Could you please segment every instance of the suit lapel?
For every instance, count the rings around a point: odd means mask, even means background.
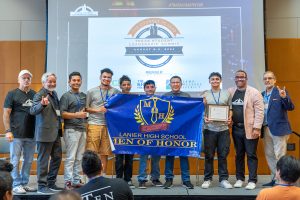
[[[246,110],[246,106],[248,101],[249,91],[247,86],[245,93],[244,100],[244,108],[243,106],[244,113],[245,115]]]

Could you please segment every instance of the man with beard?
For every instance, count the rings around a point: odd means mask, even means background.
[[[48,72],[43,74],[41,79],[43,87],[34,97],[33,101],[33,105],[30,110],[30,113],[37,116],[36,117],[35,136],[37,144],[37,151],[38,155],[37,160],[37,169],[38,189],[38,193],[45,194],[51,194],[62,189],[55,185],[62,157],[61,138],[61,120],[60,113],[59,100],[57,94],[55,90],[56,86],[56,74]],[[49,167],[49,160],[51,156],[50,165]]]
[[[13,169],[11,173],[13,180],[13,192],[17,194],[24,194],[27,192],[32,192],[37,190],[28,186],[30,171],[35,149],[34,132],[35,120],[35,116],[30,115],[30,108],[32,105],[32,101],[34,96],[36,92],[31,89],[30,88],[32,78],[32,74],[27,70],[21,70],[18,76],[19,88],[9,91],[5,99],[4,106],[3,119],[7,141],[10,142],[10,160],[13,165]],[[24,160],[20,171],[19,169],[19,165],[22,152]]]
[[[238,70],[235,74],[235,79],[236,87],[229,89],[232,99],[232,106],[233,114],[232,119],[233,123],[232,128],[232,133],[236,154],[236,176],[237,180],[233,187],[237,188],[241,188],[245,179],[245,154],[247,154],[247,161],[249,173],[249,178],[247,186],[244,188],[251,190],[256,188],[257,176],[258,159],[257,158],[257,147],[263,121],[264,114],[263,109],[264,109],[263,100],[262,96],[258,90],[252,87],[247,85],[247,73],[243,70]]]

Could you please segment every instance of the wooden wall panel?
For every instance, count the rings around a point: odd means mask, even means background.
[[[45,41],[22,41],[21,44],[21,67],[22,69],[26,68],[27,69],[33,74],[33,78],[32,83],[41,83],[41,77],[42,75],[45,71],[45,48],[46,46]]]
[[[15,83],[17,82],[16,73],[20,68],[20,42],[18,41],[0,41],[0,72],[1,76],[0,83]]]

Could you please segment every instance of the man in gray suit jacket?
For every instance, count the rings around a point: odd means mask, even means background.
[[[56,87],[56,75],[53,73],[44,73],[42,76],[42,82],[43,88],[38,92],[36,94],[33,99],[33,105],[30,110],[31,115],[36,115],[35,137],[37,144],[37,151],[38,155],[37,162],[38,193],[45,194],[52,194],[56,191],[62,190],[55,185],[56,179],[59,169],[62,157],[62,153],[60,136],[61,130],[61,123],[59,103],[58,97],[56,92],[54,91]],[[50,155],[51,157],[50,166],[48,166],[49,161]]]

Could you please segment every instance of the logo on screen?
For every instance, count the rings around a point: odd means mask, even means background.
[[[135,24],[130,30],[128,34],[131,38],[125,38],[128,42],[126,48],[125,56],[135,56],[138,61],[143,65],[150,68],[158,68],[163,66],[170,62],[173,56],[183,56],[183,48],[180,44],[183,37],[177,37],[181,34],[178,29],[175,25],[168,21],[164,19],[160,18],[149,18],[141,21]]]
[[[174,110],[172,106],[170,101],[164,100],[157,97],[151,97],[151,98],[140,100],[140,102],[135,109],[134,116],[134,117],[136,121],[141,126],[139,128],[141,132],[148,132],[166,130],[169,128],[169,124],[171,124],[173,119],[174,119]]]
[[[70,14],[70,16],[98,16],[98,11],[95,11],[90,7],[85,4],[83,5],[78,7],[75,11],[71,11]]]

